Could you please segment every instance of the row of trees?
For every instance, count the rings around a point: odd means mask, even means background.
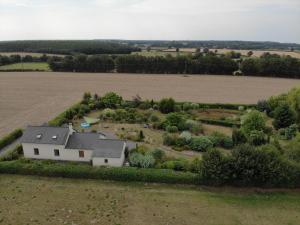
[[[91,40],[46,40],[42,41],[4,41],[0,42],[0,51],[5,52],[34,52],[41,53],[64,54],[80,53],[87,54],[129,54],[134,51],[139,51],[140,49],[129,45],[125,43],[125,44],[118,41],[113,41]]]
[[[148,57],[136,55],[112,56],[101,56],[99,55],[95,56],[78,55],[76,56],[68,56],[61,60],[60,58],[54,57],[49,60],[50,68],[54,71],[91,72],[111,72],[115,70],[120,73],[151,73],[174,74],[227,74],[229,75],[238,69],[238,64],[227,57],[220,57],[212,55],[202,56],[196,59],[188,56],[180,56],[174,57],[170,56],[164,57],[160,56],[156,57]]]
[[[246,75],[262,76],[289,77],[296,78],[300,78],[300,60],[297,59],[289,56],[281,56],[274,54],[266,54],[259,58],[249,58],[242,61],[241,66],[241,71]]]
[[[0,66],[5,65],[16,63],[25,62],[47,62],[49,56],[43,55],[39,57],[34,57],[30,55],[20,56],[22,55],[15,54],[13,55],[8,56],[6,55],[0,55]]]
[[[235,60],[227,56],[220,56],[213,54],[198,54],[194,56],[178,56],[174,57],[170,55],[166,56],[147,57],[138,55],[128,55],[116,56],[100,55],[88,56],[84,55],[70,56],[66,56],[65,58],[53,57],[49,60],[50,68],[54,71],[87,72],[109,72],[116,71],[120,73],[148,73],[153,74],[157,73],[166,74],[218,74],[231,75],[240,69],[240,74],[259,76],[282,77],[300,78],[300,62],[298,59],[287,56],[283,56],[266,54],[259,58],[254,58]]]

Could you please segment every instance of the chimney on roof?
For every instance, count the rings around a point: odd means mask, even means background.
[[[69,129],[69,135],[70,135],[75,132],[73,128],[72,123],[69,123],[68,127]]]

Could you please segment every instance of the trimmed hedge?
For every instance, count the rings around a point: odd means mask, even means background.
[[[207,119],[197,119],[201,122],[206,124],[217,125],[228,127],[240,127],[241,125],[240,123],[227,121],[223,120],[219,120]]]
[[[26,160],[9,161],[0,162],[0,173],[28,175],[34,175],[52,177],[77,178],[88,179],[98,179],[129,182],[130,181],[159,183],[182,184],[201,184],[201,178],[199,174],[187,172],[177,172],[172,170],[160,169],[145,169],[129,167],[112,168],[96,167],[92,167],[88,165],[76,165],[60,163],[47,163],[47,161],[36,161]]]
[[[23,157],[23,149],[21,144],[18,144],[15,148],[10,150],[4,155],[0,157],[0,162],[3,161],[10,161],[19,159],[22,155]]]
[[[5,147],[12,143],[17,139],[22,136],[23,132],[23,130],[21,129],[17,129],[15,130],[7,135],[8,136],[3,137],[0,141],[0,150]]]
[[[230,104],[214,103],[198,103],[199,107],[199,108],[214,109],[222,109],[235,110],[239,110],[239,107],[244,107],[244,109],[255,108],[258,106],[255,104]]]

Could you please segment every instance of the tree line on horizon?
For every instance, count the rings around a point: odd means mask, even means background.
[[[105,72],[132,73],[167,74],[207,74],[259,76],[277,77],[296,78],[300,78],[300,60],[289,56],[281,56],[274,54],[266,53],[258,58],[237,58],[232,56],[232,54],[226,55],[218,55],[212,52],[205,53],[199,53],[194,55],[160,56],[156,56],[150,57],[138,55],[89,55],[80,54],[72,56],[68,55],[64,57],[43,55],[39,57],[35,57],[31,55],[21,56],[17,54],[9,56],[4,55],[0,55],[0,66],[14,63],[27,62],[48,62],[52,71],[71,72]]]
[[[132,52],[136,52],[141,50],[136,47],[128,45],[128,44],[115,41],[93,40],[37,40],[35,41],[0,41],[0,52],[30,52],[39,53],[56,54],[60,54],[69,55],[78,53],[87,54],[129,54]]]
[[[100,55],[88,56],[84,55],[70,56],[66,56],[65,58],[51,57],[49,61],[50,68],[54,71],[71,72],[107,72],[130,73],[168,74],[204,74],[237,75],[265,76],[274,77],[300,78],[300,60],[287,56],[281,56],[274,54],[265,54],[258,58],[235,59],[225,56],[220,56],[210,53],[208,54],[197,54],[193,56],[187,56],[179,55],[174,57],[170,55],[149,57],[137,55],[126,55],[116,56]]]

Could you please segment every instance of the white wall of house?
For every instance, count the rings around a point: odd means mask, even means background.
[[[93,151],[89,150],[83,150],[84,152],[84,157],[79,157],[79,151],[81,150],[69,149],[65,149],[63,145],[38,144],[34,144],[24,143],[21,145],[23,146],[24,156],[25,158],[40,159],[60,160],[65,161],[72,161],[87,162],[91,161]],[[39,150],[39,155],[35,155],[34,152],[34,148],[40,149]],[[54,152],[54,148],[55,149],[59,150],[59,156],[55,156]]]
[[[123,149],[122,154],[120,158],[108,158],[98,157],[94,157],[92,158],[92,162],[93,166],[105,166],[118,167],[122,167],[124,163],[125,159],[125,149]],[[106,161],[107,159],[107,163]]]

